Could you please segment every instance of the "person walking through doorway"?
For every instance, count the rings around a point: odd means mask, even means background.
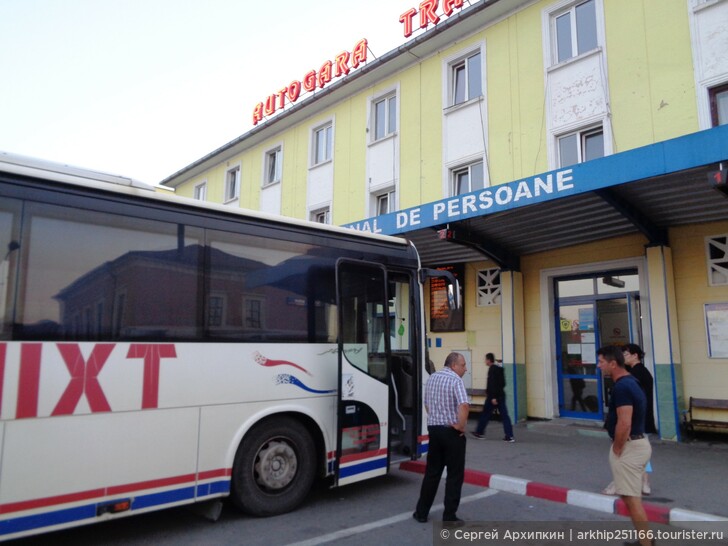
[[[465,429],[469,412],[468,396],[462,378],[468,369],[463,354],[452,352],[446,359],[444,368],[430,376],[425,387],[425,400],[429,438],[429,445],[425,472],[422,483],[420,494],[413,517],[417,522],[426,523],[434,500],[444,468],[448,468],[445,488],[443,521],[457,523],[463,522],[457,516],[464,476],[466,444]]]
[[[652,448],[644,433],[646,405],[646,396],[638,382],[626,369],[621,347],[607,346],[597,350],[599,368],[605,377],[612,377],[614,384],[609,402],[606,424],[607,431],[612,441],[609,453],[609,462],[616,490],[626,506],[633,524],[643,539],[625,544],[647,546],[654,543],[648,537],[649,526],[647,517],[642,501],[642,475],[651,456]]]
[[[487,353],[485,359],[485,363],[488,369],[488,373],[484,406],[476,429],[472,434],[476,439],[485,439],[485,430],[492,415],[493,411],[497,408],[501,416],[505,437],[502,439],[507,442],[514,442],[512,423],[508,414],[505,391],[506,382],[503,367],[495,363],[495,358],[493,353]]]

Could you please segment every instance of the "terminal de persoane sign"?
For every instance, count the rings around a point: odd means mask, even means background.
[[[503,184],[429,203],[350,224],[344,226],[362,231],[391,235],[395,235],[422,228],[436,227],[448,223],[545,201],[579,192],[575,186],[574,167],[550,172],[523,180]]]
[[[354,46],[351,51],[343,51],[336,55],[333,60],[326,60],[318,70],[311,70],[305,74],[301,80],[294,80],[268,96],[254,107],[252,120],[254,126],[262,121],[264,117],[273,115],[276,111],[283,110],[287,104],[294,104],[303,93],[313,92],[318,88],[323,88],[334,79],[348,75],[352,69],[356,69],[367,61],[368,43],[367,39],[360,39]],[[443,0],[440,8],[440,0],[425,0],[419,4],[419,9],[412,7],[400,16],[399,20],[402,25],[405,38],[409,38],[412,34],[415,22],[419,22],[419,29],[425,29],[439,22],[440,18],[438,11],[449,17],[455,10],[463,7],[463,0]]]

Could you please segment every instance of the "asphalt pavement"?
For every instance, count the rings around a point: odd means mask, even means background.
[[[466,461],[466,482],[505,491],[566,503],[604,512],[627,515],[623,502],[616,497],[604,495],[601,491],[612,481],[608,462],[609,438],[599,423],[562,419],[547,421],[530,421],[516,424],[514,428],[515,443],[504,442],[502,423],[493,420],[487,427],[485,439],[479,440],[468,434]],[[701,434],[680,443],[651,437],[653,471],[650,475],[651,495],[642,497],[650,521],[688,527],[691,522],[728,521],[728,434]],[[425,460],[402,464],[403,469],[421,473]],[[469,421],[469,431],[474,430],[478,418],[474,414]]]

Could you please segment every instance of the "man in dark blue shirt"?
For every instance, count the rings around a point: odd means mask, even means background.
[[[610,377],[614,380],[607,418],[606,427],[612,442],[609,455],[609,461],[617,494],[620,495],[628,510],[632,521],[639,534],[640,540],[624,544],[647,545],[654,544],[650,537],[647,515],[642,504],[642,475],[651,456],[652,449],[644,434],[646,405],[646,396],[639,383],[626,369],[621,347],[607,346],[597,350],[599,368],[605,377]]]

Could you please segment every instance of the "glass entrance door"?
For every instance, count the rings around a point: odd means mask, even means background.
[[[556,281],[556,356],[559,402],[559,412],[560,416],[603,420],[606,411],[611,389],[611,380],[603,378],[597,367],[596,350],[602,345],[621,345],[631,342],[641,344],[641,340],[638,277],[636,273],[626,272],[620,275],[616,273],[569,279],[560,279]]]
[[[601,419],[602,401],[601,377],[596,364],[597,334],[595,326],[595,306],[593,302],[559,306],[559,395],[560,415]]]

